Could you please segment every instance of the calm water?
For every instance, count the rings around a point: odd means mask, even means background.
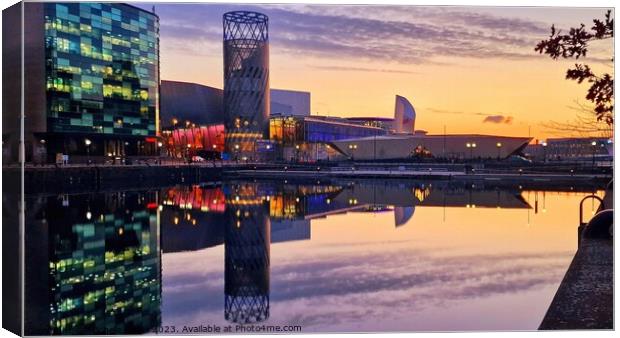
[[[517,187],[501,189],[452,183],[344,182],[294,183],[290,182],[225,182],[219,185],[181,186],[145,191],[121,191],[93,194],[34,196],[27,198],[26,241],[26,334],[135,333],[174,329],[180,334],[185,326],[224,326],[246,323],[277,326],[300,325],[302,332],[466,330],[532,330],[538,327],[575,252],[579,201],[587,192],[532,191]],[[588,204],[588,213],[598,206]]]

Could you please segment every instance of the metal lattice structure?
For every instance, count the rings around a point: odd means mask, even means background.
[[[268,17],[261,13],[246,11],[226,12],[223,17],[224,69],[224,108],[226,135],[226,151],[238,160],[242,156],[254,157],[256,152],[256,140],[268,137],[268,124],[270,104],[269,81],[269,54]]]
[[[270,256],[269,252],[270,242],[270,223],[268,214],[261,211],[262,206],[240,209],[233,214],[229,214],[232,222],[226,226],[225,239],[225,319],[234,323],[243,324],[262,322],[269,317],[269,282]],[[250,215],[247,217],[239,218],[235,215]],[[227,210],[227,214],[234,212]]]

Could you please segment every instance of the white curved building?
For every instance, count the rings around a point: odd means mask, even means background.
[[[396,95],[395,104],[395,114],[394,129],[395,133],[403,133],[412,134],[415,129],[415,123],[416,113],[414,108],[412,104],[404,97]]]

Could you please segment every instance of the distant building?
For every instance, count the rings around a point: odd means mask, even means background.
[[[394,118],[370,117],[357,117],[347,118],[349,121],[369,126],[378,127],[383,129],[391,133],[406,134],[413,134],[415,131],[415,125],[416,113],[412,104],[404,97],[396,95],[395,99],[394,114]]]
[[[520,154],[531,139],[524,137],[507,137],[488,135],[429,135],[423,130],[415,130],[416,113],[412,105],[403,97],[396,95],[395,118],[363,117],[345,118],[305,115],[309,110],[309,93],[281,90],[272,90],[274,98],[283,102],[272,101],[272,106],[280,104],[281,113],[271,115],[269,121],[269,143],[255,145],[254,151],[266,155],[270,159],[298,162],[313,162],[321,160],[335,161],[349,159],[363,160],[406,159],[427,157],[458,160],[477,159],[503,159],[515,154]],[[162,113],[164,126],[176,125],[173,138],[168,138],[165,143],[177,157],[202,150],[222,152],[221,137],[229,130],[223,130],[223,122],[220,118],[222,109],[214,106],[220,102],[221,90],[206,86],[169,81],[162,81]],[[193,124],[215,122],[222,121],[216,126],[199,126]],[[176,86],[192,88],[185,90],[171,90]],[[198,107],[199,111],[191,110],[191,106]],[[186,100],[192,103],[173,102]],[[197,116],[192,121],[188,116]],[[188,109],[178,108],[187,105]],[[210,132],[214,127],[217,132]],[[164,135],[171,133],[165,130]]]
[[[415,129],[415,122],[416,114],[415,110],[410,102],[405,98],[401,96],[396,95],[394,119],[395,119],[394,125],[395,133],[413,133]]]
[[[223,90],[217,88],[194,83],[164,80],[161,83],[161,121],[163,141],[166,154],[175,157],[185,157],[189,155],[198,155],[210,158],[214,157],[219,158],[224,149],[224,139],[227,132],[224,127]],[[309,116],[310,110],[310,93],[306,92],[277,89],[271,89],[272,97],[270,108],[280,112],[274,115],[277,120],[282,114],[293,116]],[[265,150],[263,144],[258,142],[254,149],[258,151]]]
[[[311,96],[310,92],[295,91],[276,89],[271,89],[271,115],[284,115],[305,116],[309,116],[311,113]]]
[[[188,122],[198,125],[216,124],[224,122],[223,103],[223,92],[221,89],[194,83],[175,81],[161,80],[161,124],[162,128],[183,127]]]
[[[57,154],[69,154],[72,162],[111,156],[153,155],[157,153],[156,137],[158,133],[159,107],[159,18],[155,14],[127,4],[87,2],[78,3],[26,2],[17,4],[3,11],[3,28],[5,32],[3,42],[3,83],[8,84],[3,87],[3,158],[9,161],[17,161],[20,130],[21,71],[24,72],[25,151],[26,161],[45,162],[53,161]],[[21,38],[24,42],[24,65],[21,64]],[[25,29],[23,38],[19,33],[22,23]]]
[[[506,137],[500,136],[467,134],[459,135],[429,135],[423,134],[403,135],[395,134],[376,137],[367,137],[332,141],[331,145],[347,158],[358,160],[377,160],[423,158],[439,158],[460,160],[477,159],[504,159],[511,155],[520,153],[532,139],[527,137]]]
[[[275,116],[270,119],[270,140],[275,144],[274,157],[279,159],[300,162],[313,162],[317,160],[328,160],[338,154],[330,146],[330,142],[343,139],[360,138],[380,135],[384,135],[388,132],[382,128],[355,123],[342,118],[311,116],[302,117],[296,116]]]
[[[198,125],[219,124],[224,124],[223,99],[223,90],[218,88],[195,83],[166,80],[161,80],[161,128],[183,127],[187,122]],[[271,115],[288,115],[305,116],[310,115],[310,93],[308,92],[279,89],[270,89],[271,95],[270,105]]]
[[[584,138],[552,138],[548,139],[544,142],[538,142],[535,144],[528,145],[524,152],[535,161],[567,161],[584,160],[591,161],[593,156],[597,159],[613,156],[613,140],[607,138],[595,137],[586,137]]]

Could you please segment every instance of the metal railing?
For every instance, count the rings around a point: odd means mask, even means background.
[[[600,203],[600,210],[604,210],[605,208],[603,199],[596,195],[592,194],[585,197],[581,200],[579,207],[579,226],[583,226],[587,225],[587,223],[583,221],[583,205],[586,200],[591,199],[595,199],[599,201]]]

